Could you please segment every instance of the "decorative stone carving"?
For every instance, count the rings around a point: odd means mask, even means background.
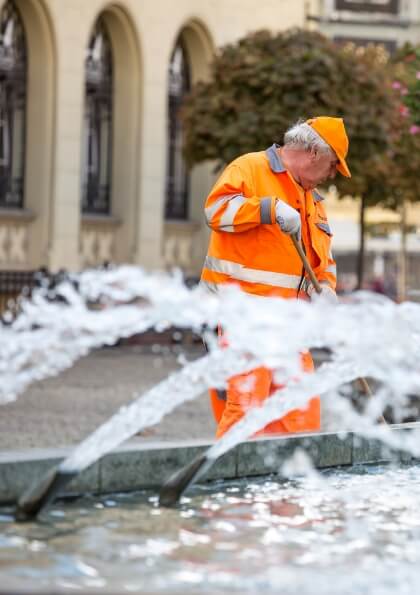
[[[22,226],[9,226],[9,256],[10,260],[14,263],[21,264],[25,263],[27,258],[27,228]]]
[[[192,235],[186,235],[182,234],[178,235],[174,234],[164,239],[164,263],[166,268],[180,268],[184,270],[190,270],[192,263]]]
[[[89,267],[100,266],[107,262],[112,262],[114,258],[115,232],[112,230],[99,227],[90,226],[86,226],[86,228],[82,228],[81,237],[81,247],[82,265],[85,267]]]
[[[0,263],[3,264],[8,262],[8,244],[7,240],[8,236],[8,230],[6,226],[2,225],[1,227],[0,225]]]
[[[96,232],[93,230],[82,230],[81,241],[82,242],[81,249],[83,265],[86,266],[93,265],[96,259],[95,254]]]
[[[174,235],[164,238],[164,250],[163,248],[164,256],[164,263],[166,268],[172,268],[176,266],[177,254],[176,246],[177,242],[177,237]]]
[[[0,224],[0,265],[4,265],[8,266],[15,265],[26,265],[28,258],[28,229],[26,225],[22,225],[4,222]]]
[[[177,222],[167,222],[165,226],[163,245],[163,255],[164,265],[166,269],[176,268],[180,268],[185,272],[190,273],[193,267],[193,244],[194,236],[199,228],[198,224],[189,222],[175,223]]]
[[[189,268],[192,263],[192,236],[182,236],[178,238],[177,247],[177,255],[178,265],[184,268]]]
[[[112,261],[113,257],[114,233],[111,231],[105,231],[97,234],[97,253],[99,261],[101,262]]]

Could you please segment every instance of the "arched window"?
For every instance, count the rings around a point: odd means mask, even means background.
[[[113,63],[111,42],[103,19],[99,18],[92,33],[87,50],[85,65],[85,74],[86,78],[85,93],[83,168],[82,213],[94,214],[109,214],[111,209],[110,200],[110,189],[112,158],[112,121],[113,103],[112,99],[113,85]]]
[[[7,208],[23,208],[24,165],[26,126],[26,89],[27,67],[25,33],[20,16],[13,1],[7,0],[0,14],[0,207]]]
[[[182,123],[179,116],[179,110],[185,95],[189,92],[191,85],[190,67],[187,53],[181,39],[179,39],[172,54],[169,70],[168,124],[169,128],[168,133],[169,140],[168,151],[165,216],[169,219],[187,219],[188,213],[189,175],[182,153],[183,136]]]

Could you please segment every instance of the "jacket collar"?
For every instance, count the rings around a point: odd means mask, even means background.
[[[275,173],[283,173],[287,171],[285,167],[277,150],[280,146],[279,144],[275,143],[265,151],[269,162],[271,170]],[[316,190],[312,190],[312,195],[315,202],[323,201],[324,197],[317,192]]]
[[[277,150],[281,146],[275,143],[265,151],[269,162],[271,170],[275,173],[284,173],[286,170],[280,157]]]
[[[316,191],[317,190],[312,190],[312,193],[314,201],[315,202],[323,201],[324,199],[325,198]]]

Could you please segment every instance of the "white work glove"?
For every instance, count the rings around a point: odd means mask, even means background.
[[[318,299],[322,299],[330,303],[338,303],[338,299],[336,293],[329,285],[325,283],[321,284],[321,292],[319,295],[316,291],[315,288],[309,280],[306,285],[305,290],[307,294],[311,300]]]
[[[301,236],[301,221],[299,212],[283,201],[279,199],[276,199],[276,204],[275,208],[276,216],[276,221],[279,226],[281,231],[289,235],[296,235],[299,240]]]

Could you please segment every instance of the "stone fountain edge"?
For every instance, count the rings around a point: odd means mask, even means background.
[[[245,477],[278,474],[283,462],[298,448],[309,454],[316,468],[342,467],[355,465],[394,462],[408,463],[415,460],[409,453],[391,450],[376,439],[362,437],[353,432],[323,432],[291,435],[269,438],[254,439],[240,444],[217,461],[201,481],[238,479]],[[146,489],[156,489],[174,472],[191,461],[196,456],[210,446],[210,442],[196,440],[177,442],[153,442],[133,441],[111,452],[83,472],[68,485],[64,495],[73,496],[85,493],[103,494],[114,492],[125,492]],[[0,452],[0,504],[13,504],[28,487],[38,480],[52,467],[58,464],[71,452],[72,448],[38,449]],[[392,425],[392,432],[414,431],[420,433],[420,422]]]

